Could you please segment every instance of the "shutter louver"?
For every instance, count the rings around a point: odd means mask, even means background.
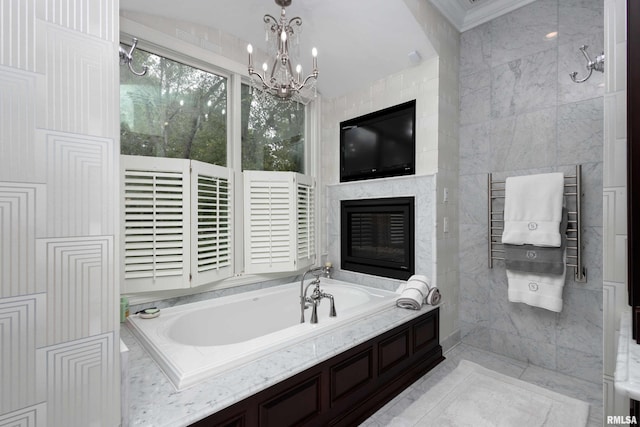
[[[193,287],[232,276],[233,272],[232,253],[232,213],[231,182],[229,169],[200,162],[192,161],[192,198],[198,206],[192,210],[193,236],[192,240],[194,243],[192,261]]]
[[[315,187],[312,179],[302,175],[297,175],[297,245],[298,269],[312,265],[315,261]]]
[[[244,171],[245,205],[245,273],[261,273],[295,271],[315,261],[315,204],[311,178],[290,172]],[[298,180],[302,180],[304,185],[298,186]]]
[[[123,172],[123,243],[124,265],[123,272],[128,292],[170,289],[189,286],[188,271],[184,253],[188,253],[189,244],[188,219],[187,215],[189,203],[188,180],[188,166],[163,159],[154,159],[150,168],[149,158],[137,156],[122,156]]]

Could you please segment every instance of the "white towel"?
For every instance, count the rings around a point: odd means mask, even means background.
[[[397,307],[419,310],[422,306],[429,291],[429,285],[426,276],[414,275],[409,278],[406,284],[401,284],[397,290],[401,295],[397,298],[396,303]]]
[[[557,247],[561,246],[560,226],[564,195],[564,173],[549,173],[506,178],[505,185],[504,228],[502,236],[502,243],[518,245],[529,244],[540,246]]]
[[[508,282],[508,300],[512,302],[524,303],[528,305],[543,308],[555,312],[559,312],[562,310],[563,302],[562,296],[566,273],[566,262],[563,274],[559,275],[550,275],[530,273],[518,271],[506,270]]]

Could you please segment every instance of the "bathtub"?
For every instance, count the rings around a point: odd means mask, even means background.
[[[318,324],[310,324],[311,309],[305,310],[306,323],[300,323],[299,282],[162,309],[160,316],[152,319],[143,319],[136,315],[128,317],[127,325],[164,372],[177,390],[181,390],[226,370],[252,361],[268,353],[357,320],[375,312],[395,307],[396,293],[325,278],[321,278],[321,290],[334,295],[337,317],[329,317],[329,300],[324,299],[318,307]]]

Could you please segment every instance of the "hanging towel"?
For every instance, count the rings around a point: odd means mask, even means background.
[[[561,243],[559,230],[562,214],[564,191],[564,173],[541,174],[506,178],[505,185],[504,228],[502,236],[502,243],[516,245],[529,244],[540,246],[559,247]]]
[[[565,266],[564,257],[564,253],[566,245],[566,234],[568,221],[567,210],[563,208],[560,227],[561,243],[560,247],[543,247],[526,244],[527,245],[516,245],[504,244],[504,251],[505,265],[508,270],[523,272],[557,275],[563,274]]]
[[[422,306],[429,291],[429,285],[426,276],[415,275],[410,277],[406,284],[401,284],[398,289],[400,295],[396,301],[397,307],[419,310]]]
[[[566,272],[566,265],[562,274],[558,275],[526,273],[517,271],[506,270],[508,282],[508,300],[512,302],[524,303],[528,305],[543,308],[555,312],[559,312],[562,310],[563,302],[562,296]]]

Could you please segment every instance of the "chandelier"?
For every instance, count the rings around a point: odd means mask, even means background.
[[[317,62],[317,48],[312,48],[313,68],[311,73],[303,78],[301,64],[297,65],[294,73],[291,65],[292,61],[289,51],[290,43],[298,34],[301,30],[302,20],[298,17],[294,17],[287,22],[285,8],[290,5],[292,0],[274,0],[282,8],[279,20],[268,14],[263,17],[267,35],[267,42],[272,41],[275,56],[271,70],[265,61],[262,66],[262,73],[256,72],[253,66],[253,48],[251,44],[246,47],[249,54],[248,72],[254,82],[261,86],[262,91],[273,95],[282,100],[288,100],[298,96],[305,87],[310,88],[314,85],[318,75]]]

